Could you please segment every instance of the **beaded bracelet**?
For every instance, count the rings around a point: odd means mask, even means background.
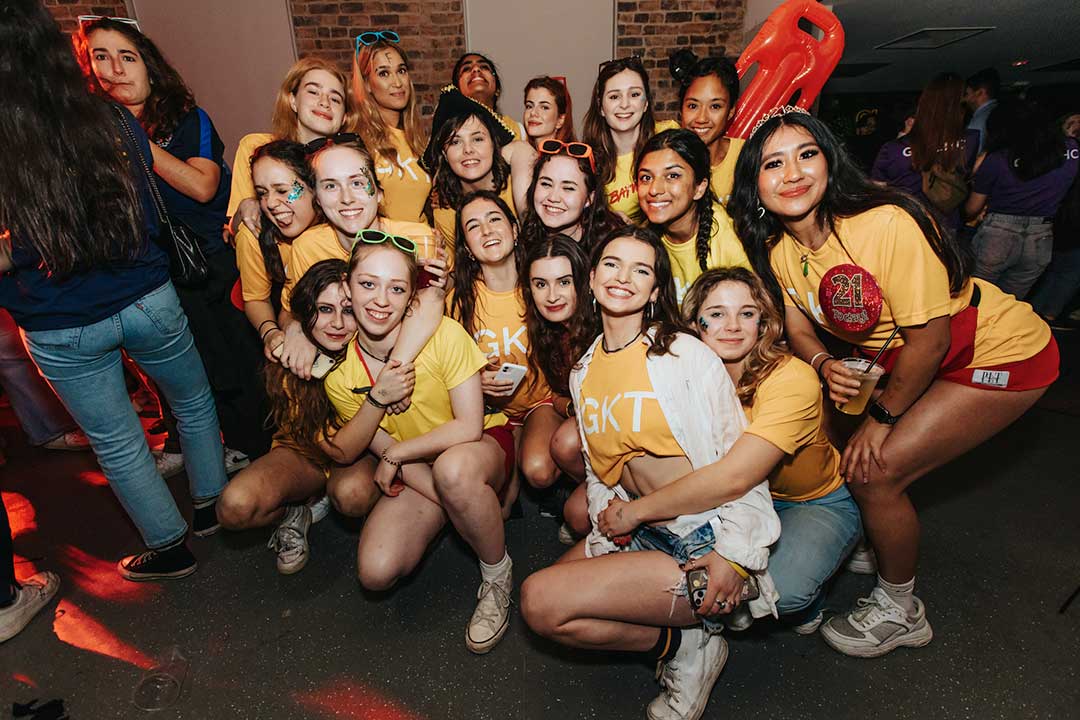
[[[402,463],[391,460],[387,457],[387,452],[388,451],[384,450],[381,455],[382,461],[395,467],[401,467]]]

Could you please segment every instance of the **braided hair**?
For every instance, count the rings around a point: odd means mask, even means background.
[[[636,156],[634,174],[635,178],[644,159],[648,154],[665,149],[670,149],[689,165],[693,173],[693,182],[695,186],[711,179],[709,150],[702,140],[693,132],[683,129],[670,129],[653,136]],[[713,204],[717,201],[711,187],[707,187],[706,192],[694,202],[694,212],[697,223],[697,231],[695,239],[695,254],[702,272],[707,270],[714,221],[713,214]],[[653,224],[653,229],[659,234],[663,234],[664,228]]]

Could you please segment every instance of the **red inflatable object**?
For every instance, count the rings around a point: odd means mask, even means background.
[[[233,305],[242,312],[244,311],[244,303],[241,279],[238,278],[231,291],[230,298]]]
[[[777,107],[788,103],[796,91],[801,92],[795,105],[808,110],[839,61],[844,49],[844,31],[836,16],[815,0],[789,0],[771,13],[759,32],[743,52],[735,66],[741,78],[754,63],[758,65],[757,73],[739,100],[734,118],[726,133],[730,137],[746,138],[763,115]],[[820,42],[797,26],[804,18],[825,33]]]

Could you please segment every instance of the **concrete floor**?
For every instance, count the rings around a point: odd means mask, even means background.
[[[0,717],[61,718],[59,703],[16,715],[12,705],[62,701],[71,720],[145,717],[132,703],[132,691],[145,670],[174,645],[189,659],[184,696],[156,718],[337,718],[372,720],[487,718],[641,718],[656,689],[652,669],[633,659],[562,649],[532,636],[518,614],[502,643],[490,655],[475,657],[464,648],[463,635],[479,579],[475,561],[454,534],[443,536],[413,579],[383,598],[363,593],[353,576],[358,528],[332,517],[311,529],[312,560],[303,572],[289,578],[277,574],[265,531],[226,533],[192,543],[201,565],[194,577],[174,583],[136,585],[120,580],[112,568],[120,556],[140,549],[137,537],[89,454],[46,453],[28,449],[8,411],[0,419],[9,459],[0,480],[16,532],[17,574],[53,568],[64,578],[59,599],[16,638],[0,646]],[[745,634],[730,635],[731,657],[714,691],[705,718],[1080,718],[1080,598],[1059,610],[1080,583],[1080,452],[1080,331],[1060,336],[1067,370],[1039,407],[979,450],[920,481],[913,494],[925,528],[918,592],[928,608],[936,639],[923,650],[901,650],[879,660],[856,660],[836,654],[817,635],[804,638],[760,622]],[[517,582],[562,553],[553,521],[538,516],[533,502],[525,500],[525,517],[506,526]],[[842,573],[829,594],[829,608],[841,610],[872,586],[872,578]],[[174,485],[182,508],[190,510],[182,478]]]

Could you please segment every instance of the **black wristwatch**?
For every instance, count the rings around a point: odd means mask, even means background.
[[[896,424],[902,415],[892,415],[879,401],[874,401],[869,408],[869,416],[874,420],[879,423],[891,426]]]

